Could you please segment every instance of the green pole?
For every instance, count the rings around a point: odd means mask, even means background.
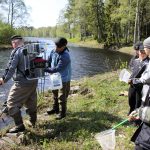
[[[130,119],[126,119],[124,120],[118,124],[113,127],[112,130],[116,129],[116,128],[125,123]]]

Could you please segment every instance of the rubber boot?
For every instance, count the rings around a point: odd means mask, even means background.
[[[56,120],[59,120],[66,117],[66,112],[67,106],[66,108],[66,103],[61,103],[61,112],[57,115]]]
[[[29,115],[29,120],[31,124],[28,125],[34,127],[35,127],[35,126],[37,119],[37,112],[30,112]]]
[[[15,123],[15,127],[11,128],[8,132],[9,133],[14,133],[23,132],[25,130],[25,126],[24,126],[21,114],[20,110],[19,112],[18,112],[12,116],[11,116],[13,119]]]
[[[59,112],[59,107],[58,98],[54,98],[54,102],[53,107],[51,110],[47,110],[47,114],[49,115],[57,113],[56,114],[60,113]]]

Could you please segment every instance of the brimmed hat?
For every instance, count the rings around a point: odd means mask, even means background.
[[[23,39],[22,36],[18,35],[14,35],[11,37],[11,41],[18,39],[22,39],[21,40]]]
[[[66,46],[68,42],[66,38],[62,37],[59,38],[55,40],[55,43],[57,47],[61,47]]]
[[[150,49],[150,37],[149,37],[145,39],[143,43],[144,47]]]
[[[144,50],[144,46],[142,41],[139,41],[135,43],[134,46],[134,50],[140,51],[138,50]]]

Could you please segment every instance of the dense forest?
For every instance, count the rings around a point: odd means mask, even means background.
[[[139,40],[142,40],[150,35],[150,0],[68,0],[68,4],[65,8],[61,10],[60,15],[58,19],[57,25],[53,27],[43,27],[36,29],[33,27],[27,25],[27,21],[30,16],[30,10],[25,4],[24,0],[0,0],[0,9],[4,11],[0,11],[0,43],[8,43],[8,37],[13,34],[16,33],[20,34],[24,36],[49,37],[53,37],[64,36],[70,39],[86,40],[88,38],[95,39],[100,43],[104,43],[105,46],[110,46],[115,45],[120,46],[134,43]],[[46,19],[51,19],[50,17]]]

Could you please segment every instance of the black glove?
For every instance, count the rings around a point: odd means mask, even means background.
[[[44,71],[45,72],[51,73],[51,72],[50,68],[45,68]]]

